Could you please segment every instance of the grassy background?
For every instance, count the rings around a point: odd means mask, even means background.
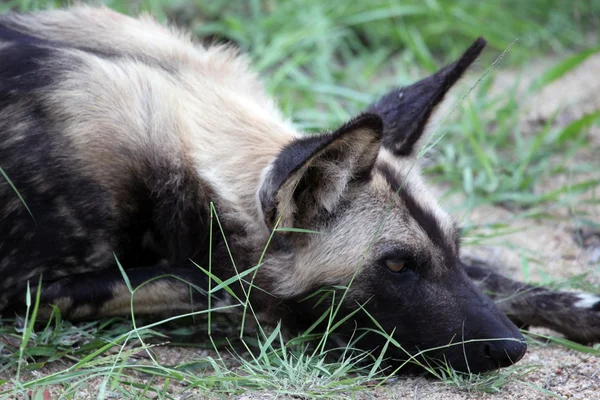
[[[411,83],[457,57],[477,36],[484,36],[490,44],[474,70],[481,74],[514,40],[519,40],[441,129],[442,139],[428,155],[428,176],[466,199],[462,204],[470,208],[493,203],[514,209],[519,218],[540,218],[547,208],[569,204],[582,193],[599,186],[599,178],[588,175],[600,166],[576,162],[576,150],[589,145],[588,126],[598,123],[598,112],[571,122],[567,127],[555,127],[550,123],[526,134],[518,128],[519,104],[514,89],[494,94],[492,88],[497,69],[527,71],[528,65],[545,56],[555,60],[525,93],[534,93],[597,51],[597,31],[600,24],[600,1],[528,0],[482,1],[476,0],[354,1],[290,0],[284,1],[168,0],[128,1],[108,0],[103,3],[128,14],[143,10],[188,28],[196,35],[210,41],[231,41],[250,54],[255,68],[264,76],[269,90],[298,127],[311,132],[333,127],[355,114],[390,87]],[[305,353],[302,344],[284,343],[279,329],[243,344],[255,356],[213,353],[186,365],[132,364],[130,357],[147,347],[146,338],[165,340],[152,329],[132,330],[130,322],[120,320],[100,321],[74,325],[57,318],[34,332],[30,320],[0,325],[0,375],[12,377],[0,391],[0,396],[43,397],[47,387],[60,387],[64,398],[75,398],[92,382],[96,382],[94,397],[108,396],[168,398],[183,382],[189,389],[230,394],[250,388],[316,397],[362,389],[385,377],[376,367],[353,375],[357,359],[348,356],[332,362],[321,352]],[[463,377],[450,370],[438,377],[460,387],[485,391],[498,391],[518,369],[488,377]],[[67,2],[18,0],[0,2],[0,11],[40,9],[63,6]],[[577,178],[578,186],[568,185],[546,191],[533,190],[536,182],[567,172]],[[483,243],[489,235],[478,234],[481,227],[473,224],[468,231],[471,244]],[[206,328],[197,326],[193,328],[169,328],[171,333],[186,334]],[[581,225],[597,227],[598,222],[580,214]],[[56,371],[32,377],[26,371],[47,370]],[[503,234],[502,224],[493,227],[491,236]]]

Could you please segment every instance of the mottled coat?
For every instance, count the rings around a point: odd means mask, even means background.
[[[515,363],[526,351],[519,331],[468,278],[467,271],[482,286],[499,288],[498,296],[513,294],[520,284],[491,275],[472,265],[465,271],[459,258],[459,229],[450,216],[440,209],[419,176],[415,155],[444,96],[484,48],[485,41],[477,40],[458,61],[410,87],[393,90],[360,115],[331,132],[310,136],[298,132],[281,114],[241,55],[228,46],[202,47],[184,33],[163,26],[148,18],[132,19],[103,8],[76,8],[27,14],[10,14],[0,17],[0,166],[8,178],[0,181],[0,312],[5,315],[23,311],[27,282],[35,289],[41,279],[42,313],[55,303],[67,318],[77,319],[130,314],[130,294],[117,260],[134,288],[151,279],[134,295],[135,314],[165,315],[207,308],[207,288],[247,270],[253,272],[231,285],[235,298],[220,290],[211,297],[212,307],[240,304],[250,290],[253,307],[271,320],[282,319],[289,329],[303,330],[315,322],[332,301],[306,297],[319,288],[350,286],[343,300],[341,317],[363,306],[370,316],[359,310],[341,329],[349,337],[356,328],[372,328],[371,316],[410,353],[467,339],[497,339],[454,346],[434,354],[461,370],[484,371]],[[553,296],[570,314],[577,308],[590,324],[571,331],[563,324],[542,322],[583,341],[598,340],[598,298],[589,298],[584,308],[578,295]],[[540,322],[509,306],[517,304],[509,300],[501,306],[514,320],[524,324]],[[370,332],[357,344],[367,349],[381,349],[385,339]],[[207,269],[219,279],[209,282]],[[391,355],[401,357],[405,354],[397,348]],[[527,295],[520,300],[535,304]]]

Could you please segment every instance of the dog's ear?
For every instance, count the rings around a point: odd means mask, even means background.
[[[321,135],[297,139],[281,151],[267,172],[259,193],[259,197],[266,225],[272,229],[279,220],[278,228],[296,227],[310,228],[318,217],[333,212],[346,192],[349,185],[355,182],[364,181],[365,177],[369,176],[379,153],[383,128],[383,123],[377,115],[365,114],[354,119],[333,132]]]
[[[382,146],[398,156],[409,156],[413,154],[417,143],[424,135],[427,126],[435,110],[442,102],[447,93],[476,59],[486,45],[486,41],[482,38],[478,38],[464,53],[457,61],[443,68],[434,74],[407,87],[396,89],[386,94],[366,110],[380,116],[384,123],[384,136]]]

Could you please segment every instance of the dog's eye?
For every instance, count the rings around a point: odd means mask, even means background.
[[[388,269],[393,272],[401,272],[404,268],[406,263],[407,262],[399,260],[389,259],[385,261],[385,264]]]

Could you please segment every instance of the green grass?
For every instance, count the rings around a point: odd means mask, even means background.
[[[233,1],[151,0],[136,2],[109,0],[104,3],[129,14],[143,8],[164,20],[173,20],[206,40],[231,41],[250,54],[254,66],[266,79],[267,87],[296,126],[311,132],[332,128],[361,110],[389,87],[411,83],[455,58],[479,35],[486,37],[490,45],[475,68],[475,74],[481,73],[518,38],[508,53],[435,133],[440,140],[427,155],[427,176],[448,188],[448,195],[464,199],[452,211],[464,213],[492,203],[512,210],[512,220],[557,218],[555,210],[570,210],[570,221],[577,227],[594,226],[594,216],[580,212],[579,204],[600,205],[598,193],[600,166],[578,161],[579,150],[590,147],[589,127],[599,123],[598,111],[559,126],[551,119],[534,129],[522,130],[518,124],[522,98],[532,96],[598,51],[591,33],[598,26],[600,3],[593,0],[576,2],[544,0],[491,2],[468,0],[325,2],[321,0],[259,1]],[[0,376],[10,376],[10,382],[0,388],[0,396],[43,399],[45,390],[60,391],[62,398],[76,398],[93,382],[92,396],[171,399],[180,394],[210,393],[217,399],[251,390],[313,398],[344,396],[388,381],[390,371],[384,370],[382,360],[344,347],[335,355],[308,341],[316,338],[311,333],[287,339],[279,326],[261,329],[257,336],[239,339],[239,331],[218,331],[219,317],[204,318],[199,311],[193,325],[173,325],[171,320],[134,326],[130,321],[118,319],[75,324],[62,320],[58,311],[47,325],[33,326],[34,315],[29,315],[27,320],[0,324]],[[520,382],[525,371],[536,367],[518,366],[491,374],[479,375],[460,374],[449,368],[430,370],[442,382],[467,392],[496,393],[508,382]],[[551,54],[557,61],[520,93],[516,86],[499,92],[492,89],[498,71],[510,68],[527,72],[528,64]],[[510,219],[482,224],[472,221],[467,224],[467,246],[497,242],[512,231]],[[170,365],[155,360],[155,344],[178,338],[197,355],[189,362]],[[63,6],[66,2],[17,0],[0,3],[0,11],[12,9],[28,10]],[[580,276],[556,285],[600,291]],[[526,278],[537,259],[524,246],[522,268]],[[538,185],[558,176],[568,176],[567,183],[545,190]],[[570,342],[552,339],[554,343],[579,352],[587,351]],[[208,332],[210,341],[191,344],[189,337]],[[214,283],[224,290],[234,282]],[[245,310],[252,306],[241,300]],[[30,299],[34,313],[35,299]]]

